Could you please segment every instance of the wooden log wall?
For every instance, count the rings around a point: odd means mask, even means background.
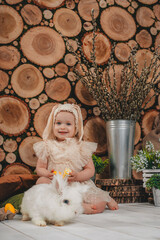
[[[32,146],[35,142],[40,141],[46,123],[50,112],[53,106],[58,102],[78,103],[81,108],[84,121],[84,139],[90,141],[98,142],[97,154],[104,157],[107,156],[107,149],[105,127],[105,123],[101,117],[101,113],[94,100],[90,95],[81,82],[77,81],[72,69],[77,64],[75,58],[68,50],[64,41],[60,35],[59,31],[68,38],[71,45],[77,51],[76,37],[81,42],[86,58],[90,59],[91,42],[93,26],[91,20],[91,9],[94,9],[94,13],[97,23],[97,40],[96,44],[97,54],[97,63],[105,67],[110,56],[111,46],[116,43],[114,55],[117,64],[116,69],[117,79],[121,69],[128,58],[130,53],[130,49],[138,44],[138,49],[137,60],[139,64],[139,69],[143,68],[144,56],[147,56],[147,61],[152,57],[152,52],[160,43],[160,5],[158,0],[54,0],[0,0],[0,175],[15,173],[29,172],[34,171],[37,159],[33,151]],[[141,147],[143,138],[147,136],[156,126],[158,116],[160,109],[160,96],[157,96],[147,105],[145,110],[142,114],[140,121],[136,123],[135,147],[135,151]],[[118,85],[116,90],[119,91]]]

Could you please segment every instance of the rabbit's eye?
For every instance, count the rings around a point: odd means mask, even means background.
[[[63,203],[64,203],[68,205],[69,204],[69,200],[65,199],[64,198]]]

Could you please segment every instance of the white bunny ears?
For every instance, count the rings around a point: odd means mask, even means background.
[[[57,113],[62,112],[60,111],[65,111],[73,113],[74,117],[75,117],[76,133],[75,138],[76,136],[78,140],[81,141],[83,136],[83,120],[80,107],[79,106],[74,104],[70,104],[66,103],[67,104],[58,104],[53,107],[51,112],[49,116],[47,124],[45,128],[42,136],[43,140],[51,139],[55,139],[55,137],[53,131],[53,127]]]

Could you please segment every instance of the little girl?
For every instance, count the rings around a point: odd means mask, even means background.
[[[94,165],[92,159],[92,154],[96,151],[97,145],[96,143],[82,141],[83,133],[83,121],[80,109],[78,105],[70,104],[56,104],[53,108],[48,119],[48,121],[42,137],[43,141],[38,142],[33,145],[34,150],[38,158],[36,169],[37,174],[41,177],[37,180],[37,184],[44,183],[50,183],[53,177],[53,171],[62,172],[62,174],[67,167],[72,170],[68,178],[71,185],[75,180],[81,184],[85,184],[89,186],[87,193],[85,193],[83,206],[84,208],[84,213],[91,214],[103,212],[107,204],[109,209],[113,210],[117,210],[118,206],[116,202],[109,196],[109,193],[98,188],[96,186],[90,178],[94,175],[95,170]]]

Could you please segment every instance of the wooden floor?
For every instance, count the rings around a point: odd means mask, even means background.
[[[148,203],[130,203],[128,204],[119,204],[119,211],[111,211],[107,209],[102,213],[94,215],[81,215],[75,219],[71,222],[62,227],[58,227],[51,225],[44,227],[39,227],[34,225],[30,222],[21,222],[21,215],[16,215],[13,220],[7,220],[0,222],[0,240],[67,240],[98,240],[96,239],[105,240],[160,240],[160,208]]]

